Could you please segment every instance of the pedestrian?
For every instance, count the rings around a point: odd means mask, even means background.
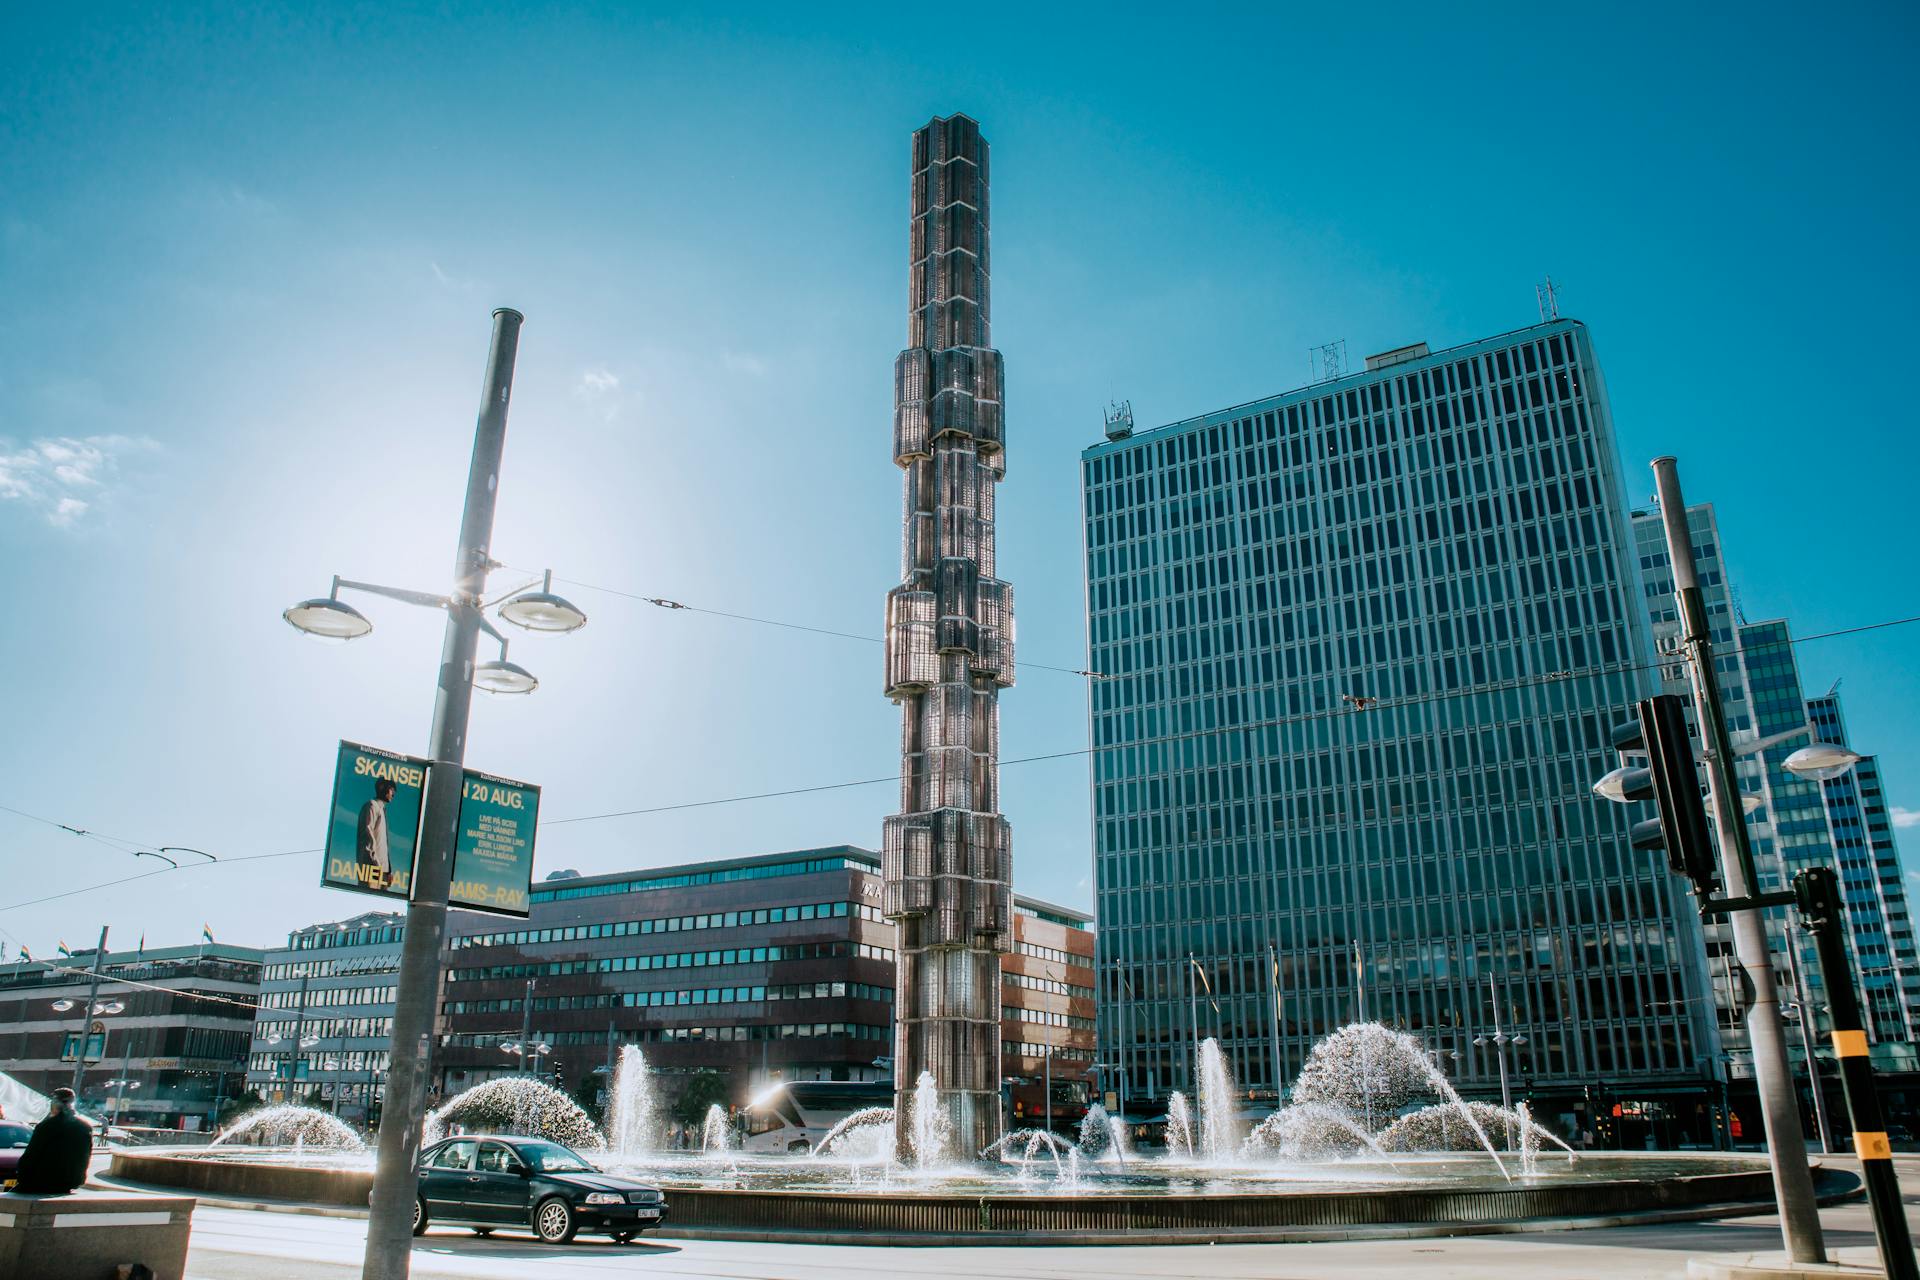
[[[74,1111],[75,1092],[63,1086],[53,1091],[50,1112],[35,1128],[17,1166],[14,1194],[65,1195],[86,1182],[92,1150],[92,1130]]]

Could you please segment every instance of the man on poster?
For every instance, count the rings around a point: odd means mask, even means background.
[[[359,812],[357,824],[357,860],[360,867],[370,869],[371,874],[363,875],[363,882],[378,888],[385,888],[391,881],[391,865],[386,808],[396,791],[395,783],[389,777],[376,780],[374,796],[363,804]]]

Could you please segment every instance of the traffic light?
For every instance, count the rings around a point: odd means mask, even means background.
[[[1719,886],[1717,854],[1707,815],[1687,724],[1684,698],[1664,693],[1635,704],[1636,719],[1614,730],[1613,745],[1620,751],[1645,751],[1649,760],[1646,768],[1623,768],[1608,776],[1596,790],[1623,803],[1652,799],[1658,816],[1633,824],[1630,839],[1634,849],[1664,849],[1671,871],[1690,880],[1697,895],[1710,897]]]

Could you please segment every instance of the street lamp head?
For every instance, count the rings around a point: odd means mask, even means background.
[[[1594,794],[1616,803],[1625,804],[1630,802],[1626,791],[1628,776],[1638,770],[1621,767],[1610,771],[1593,784],[1592,789]]]
[[[538,679],[521,666],[503,659],[477,664],[474,669],[473,686],[483,691],[496,694],[529,694],[538,687]]]
[[[1848,771],[1864,757],[1841,745],[1825,742],[1815,742],[1790,754],[1782,764],[1787,770],[1801,777],[1821,781],[1838,778]]]
[[[1762,807],[1764,802],[1759,795],[1743,792],[1740,798],[1743,812],[1750,815],[1756,812]]]
[[[505,620],[530,631],[549,633],[568,633],[583,627],[587,621],[585,613],[570,601],[551,592],[552,573],[549,569],[545,575],[542,588],[537,591],[524,591],[507,600],[499,609],[499,615]]]
[[[124,1011],[126,1005],[119,1001],[101,1002],[92,1007],[95,1014],[107,1015],[114,1014]]]
[[[1528,1038],[1523,1035],[1516,1035],[1511,1038],[1511,1042],[1517,1045],[1528,1043]]]
[[[75,1007],[77,1002],[71,999],[63,998],[54,1001],[50,1004],[52,1009],[59,1012],[64,1012],[69,1011]]]
[[[1475,1046],[1485,1047],[1489,1042],[1485,1036],[1475,1038],[1472,1042]]]
[[[329,597],[305,600],[283,611],[283,618],[291,625],[305,634],[323,640],[345,642],[371,633],[372,623],[352,606]]]

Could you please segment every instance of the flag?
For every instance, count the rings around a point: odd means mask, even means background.
[[[140,938],[137,950],[137,956],[144,956],[144,931],[140,937]]]
[[[57,951],[60,956],[65,957],[71,957],[73,953],[67,944],[62,940],[57,945]]]
[[[32,961],[32,957],[26,945],[22,943],[19,948],[19,959],[22,961]]]
[[[209,924],[203,923],[202,935],[205,943],[214,943],[215,939],[214,935]]]

